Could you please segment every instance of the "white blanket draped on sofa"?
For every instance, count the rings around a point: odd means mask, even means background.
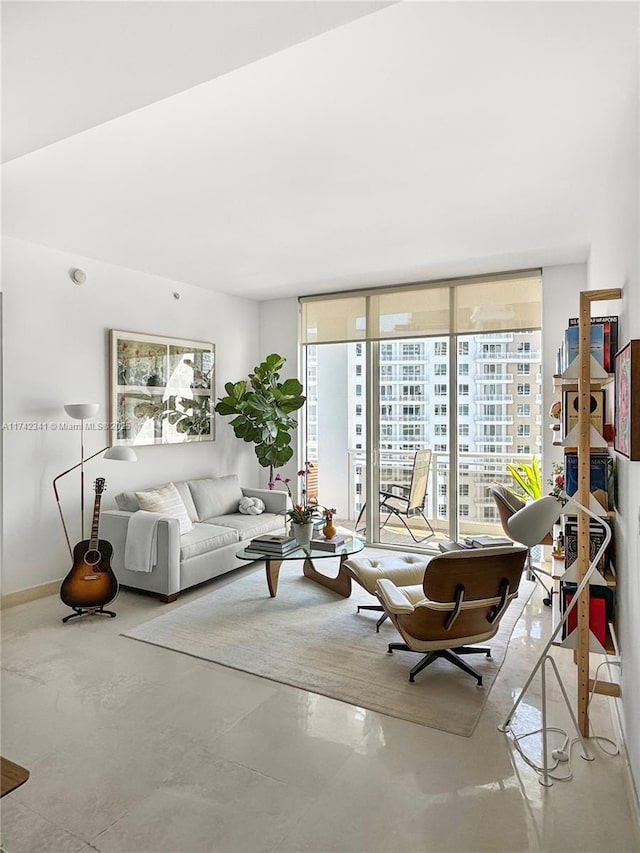
[[[157,533],[158,521],[165,516],[160,513],[138,510],[132,514],[127,530],[125,546],[124,566],[130,571],[151,572],[157,561]]]

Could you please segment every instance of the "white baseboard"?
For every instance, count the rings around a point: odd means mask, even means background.
[[[0,609],[5,609],[19,604],[53,595],[59,592],[61,581],[58,580],[0,596]]]

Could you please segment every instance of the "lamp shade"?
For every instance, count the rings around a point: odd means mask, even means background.
[[[77,404],[70,404],[64,405],[65,412],[71,417],[75,419],[80,419],[82,420],[92,418],[97,414],[99,407],[99,403],[81,403]]]
[[[512,537],[517,541],[531,547],[540,543],[541,539],[548,534],[563,511],[563,505],[561,501],[550,495],[528,503],[508,519],[507,526]]]
[[[137,456],[133,448],[126,446],[112,446],[104,454],[105,459],[116,461],[137,462]]]

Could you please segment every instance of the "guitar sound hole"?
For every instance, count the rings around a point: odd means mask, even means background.
[[[101,558],[101,553],[96,550],[90,550],[85,553],[84,558],[84,562],[89,565],[93,566],[100,562]]]

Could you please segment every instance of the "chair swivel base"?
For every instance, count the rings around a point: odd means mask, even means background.
[[[373,611],[382,612],[383,614],[376,623],[376,632],[379,632],[380,625],[388,618],[388,614],[381,605],[358,605],[357,610],[358,614],[361,610],[368,610]]]
[[[487,658],[491,658],[491,650],[487,647],[468,647],[464,646],[451,649],[446,649],[436,650],[429,653],[410,671],[409,680],[411,683],[415,683],[415,676],[432,663],[439,658],[443,658],[460,669],[476,678],[478,687],[482,687],[482,675],[476,670],[466,663],[460,656],[477,653],[484,653]],[[388,646],[388,653],[392,654],[393,650],[412,651],[405,643],[390,643]]]
[[[106,610],[102,607],[96,608],[83,608],[71,607],[74,611],[73,613],[68,615],[61,620],[64,623],[76,617],[88,615],[99,615],[108,616],[112,618],[116,618],[116,614],[114,611]]]

